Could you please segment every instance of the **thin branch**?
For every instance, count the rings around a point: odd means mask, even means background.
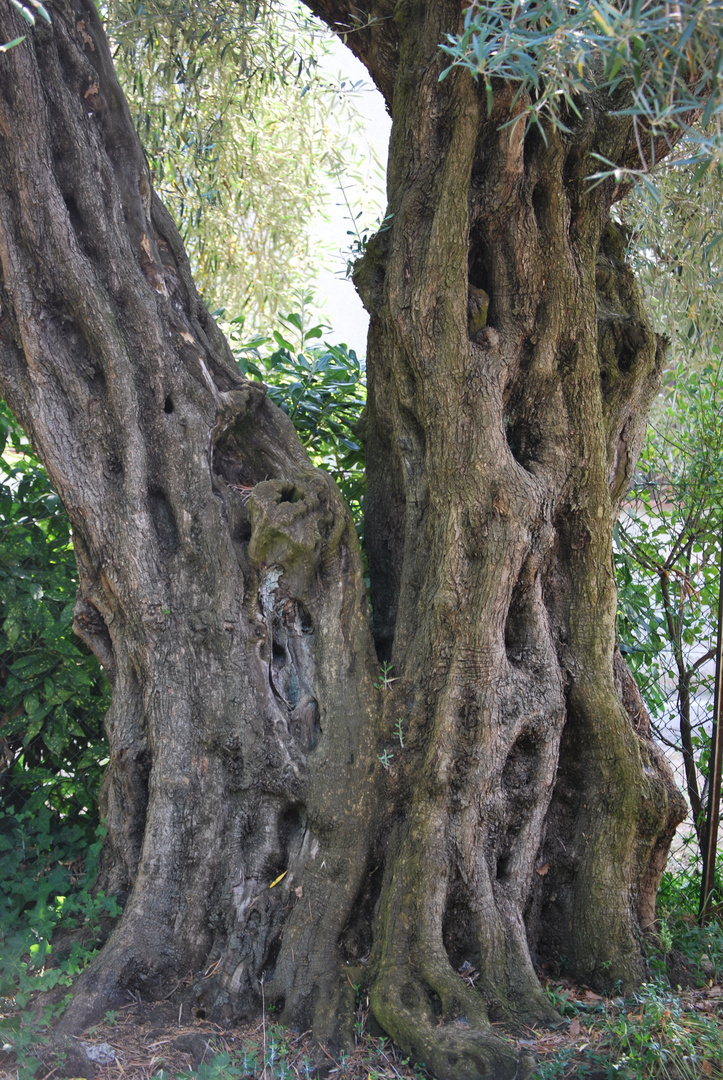
[[[394,81],[396,76],[399,43],[397,27],[394,21],[394,0],[366,0],[362,3],[356,3],[352,0],[304,0],[305,5],[338,36],[356,57],[364,64],[378,89],[382,93],[389,111],[392,107]]]

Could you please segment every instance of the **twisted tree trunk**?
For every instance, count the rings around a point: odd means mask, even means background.
[[[555,1019],[535,970],[565,954],[576,977],[593,985],[634,985],[644,973],[640,934],[654,918],[654,896],[682,801],[640,718],[642,705],[616,647],[611,532],[633,467],[663,360],[607,214],[615,192],[585,185],[591,151],[622,158],[631,132],[590,102],[574,136],[525,134],[523,124],[505,127],[513,92],[500,86],[490,117],[471,78],[459,72],[440,83],[439,41],[457,28],[460,7],[451,0],[378,7],[366,27],[348,37],[386,96],[394,118],[388,185],[391,228],[374,239],[354,278],[370,312],[367,535],[377,650],[395,672],[380,689],[355,530],[334,484],[310,466],[287,418],[244,378],[196,294],[176,228],[155,196],[94,8],[83,0],[50,2],[53,24],[2,57],[0,68],[0,388],[33,440],[72,519],[80,576],[76,627],[110,673],[114,698],[107,722],[111,758],[101,796],[109,830],[101,881],[125,899],[124,915],[101,955],[78,982],[61,1030],[81,1029],[130,989],[161,997],[176,991],[227,1020],[257,1008],[261,983],[288,1023],[312,1027],[317,1038],[335,1046],[351,1039],[354,983],[369,987],[373,1012],[387,1032],[444,1079],[521,1077],[530,1067],[490,1026]],[[490,294],[487,326],[469,336],[468,286]],[[345,17],[341,3],[310,3],[332,26]],[[2,8],[0,26],[6,40],[16,35],[16,16]],[[474,989],[458,973],[466,962],[481,973]]]

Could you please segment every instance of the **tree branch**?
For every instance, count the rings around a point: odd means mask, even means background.
[[[351,0],[304,0],[307,7],[333,31],[365,66],[384,98],[388,111],[392,110],[393,90],[398,62],[399,37],[394,17],[394,0],[369,0],[358,4]]]

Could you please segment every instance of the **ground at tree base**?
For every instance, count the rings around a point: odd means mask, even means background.
[[[309,1032],[295,1033],[279,1026],[272,1011],[256,1022],[224,1028],[168,1001],[148,1004],[134,1000],[76,1039],[77,1052],[69,1059],[76,1063],[77,1075],[100,1080],[192,1080],[302,1080],[320,1073],[310,1063],[320,1054]],[[530,1029],[520,1041],[538,1061],[533,1076],[542,1080],[608,1080],[611,1075],[640,1080],[661,1076],[672,1080],[723,1079],[723,1060],[704,1036],[699,1057],[687,1072],[676,1068],[675,1044],[680,1042],[680,1031],[692,1036],[699,1027],[723,1047],[723,983],[710,981],[704,988],[677,989],[672,1010],[662,1009],[656,1019],[643,994],[636,999],[607,998],[563,980],[547,982],[546,988],[565,1018],[555,1030]],[[357,1037],[354,1051],[341,1059],[328,1058],[327,1077],[342,1080],[423,1080],[431,1074],[412,1064],[392,1041],[368,1031],[369,1010],[362,1002],[357,1013]],[[34,1080],[48,1080],[69,1073],[47,1058]],[[0,1080],[18,1080],[18,1068],[0,1052]],[[638,1059],[648,1041],[648,1068]],[[655,1046],[661,1047],[656,1063]]]

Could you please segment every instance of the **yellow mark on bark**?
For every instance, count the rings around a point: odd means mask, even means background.
[[[274,887],[288,874],[288,868],[280,875],[270,884],[269,889]]]

